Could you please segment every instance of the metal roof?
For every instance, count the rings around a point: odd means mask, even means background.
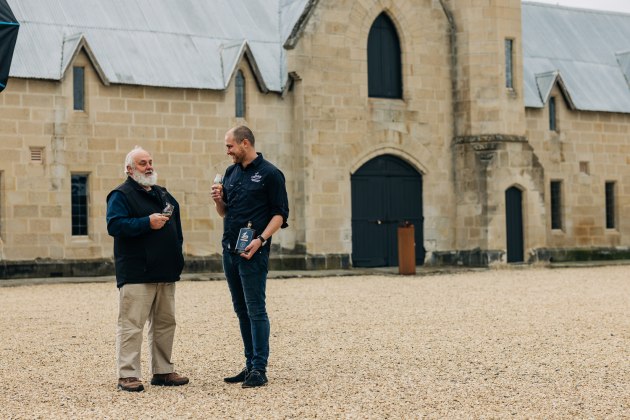
[[[523,51],[525,107],[542,108],[548,99],[551,89],[557,81],[571,106],[579,110],[630,113],[630,14],[571,8],[537,3],[522,2]]]
[[[244,56],[248,58],[261,89],[281,92],[287,84],[286,48],[293,48],[300,31],[318,0],[7,0],[21,24],[10,75],[16,77],[60,80],[79,50],[86,50],[104,83],[222,90],[226,88],[239,62]],[[524,2],[522,8],[524,83],[525,107],[544,107],[554,84],[558,83],[572,106],[580,110],[630,113],[630,15]]]
[[[21,25],[10,75],[14,77],[60,80],[72,59],[81,48],[85,48],[105,83],[114,83],[168,87],[224,90],[240,60],[245,54],[252,65],[262,90],[281,91],[287,83],[286,56],[284,44],[313,0],[18,0],[7,0]]]

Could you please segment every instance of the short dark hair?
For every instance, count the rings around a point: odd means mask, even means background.
[[[246,126],[238,126],[232,129],[232,134],[235,141],[239,145],[244,139],[248,139],[252,146],[256,145],[255,144],[255,140],[253,132]]]

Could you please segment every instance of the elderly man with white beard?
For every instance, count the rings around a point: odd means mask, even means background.
[[[114,237],[114,252],[117,286],[119,290],[119,308],[116,347],[117,353],[118,389],[133,392],[144,391],[141,379],[141,350],[144,325],[148,320],[148,340],[152,376],[151,385],[178,386],[187,384],[189,380],[175,372],[171,357],[176,324],[175,317],[175,282],[179,280],[184,264],[182,248],[183,240],[179,205],[173,196],[163,187],[156,185],[158,174],[154,171],[152,156],[145,150],[137,146],[126,156],[124,173],[127,177],[126,181],[114,189],[107,197],[107,232]]]

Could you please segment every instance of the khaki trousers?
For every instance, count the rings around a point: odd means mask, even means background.
[[[144,284],[127,284],[119,289],[119,312],[117,326],[117,338],[116,342],[118,378],[134,377],[141,378],[141,350],[144,324],[148,321],[148,341],[151,370],[152,374],[162,374],[174,372],[174,367],[171,358],[176,323],[175,318],[175,283],[148,283]]]

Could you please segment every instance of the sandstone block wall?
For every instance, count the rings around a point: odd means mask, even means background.
[[[548,104],[542,109],[526,109],[528,137],[545,170],[545,196],[550,197],[550,181],[560,181],[562,185],[562,229],[551,229],[549,197],[545,200],[547,210],[545,239],[548,247],[568,248],[581,247],[630,247],[630,226],[626,220],[630,210],[630,116],[626,114],[576,111],[569,108],[557,86],[551,93],[556,99],[557,131],[549,130],[549,111]],[[607,230],[605,222],[605,182],[616,182],[615,198],[616,228]]]
[[[399,157],[423,175],[424,248],[429,262],[433,254],[464,251],[491,252],[505,260],[505,189],[515,186],[523,192],[524,241],[526,261],[543,248],[630,247],[630,227],[623,216],[630,213],[630,115],[569,110],[559,90],[554,89],[558,112],[558,131],[548,129],[548,109],[525,109],[522,96],[520,8],[519,0],[480,1],[476,0],[320,0],[293,50],[287,50],[288,68],[294,81],[285,93],[261,93],[245,57],[239,67],[245,74],[247,106],[245,119],[235,119],[234,84],[224,92],[201,90],[103,84],[86,54],[80,53],[72,65],[85,66],[86,111],[72,110],[72,70],[60,81],[12,79],[0,97],[0,260],[11,261],[43,259],[72,260],[112,258],[112,243],[105,226],[105,199],[110,190],[123,181],[123,158],[134,145],[141,145],[153,154],[161,185],[165,185],[181,203],[186,255],[194,257],[211,257],[219,255],[222,222],[211,206],[208,192],[215,174],[230,164],[223,143],[224,131],[237,124],[249,125],[256,135],[256,149],[285,172],[291,210],[288,229],[276,235],[274,242],[284,254],[309,255],[326,265],[325,256],[335,256],[345,264],[352,252],[351,175],[373,158],[387,153]],[[368,98],[367,86],[367,38],[372,23],[381,12],[387,13],[398,31],[402,53],[403,99]],[[71,235],[71,174],[89,175],[89,235]],[[563,229],[551,229],[549,181],[562,181]],[[604,183],[616,182],[616,229],[605,229]],[[514,88],[505,88],[505,38],[514,39]],[[31,161],[31,152],[42,150],[42,162]]]
[[[448,25],[445,14],[437,1],[344,1],[320,1],[295,49],[289,53],[289,67],[300,75],[299,89],[295,90],[296,118],[296,136],[300,138],[304,165],[304,216],[306,249],[311,253],[351,253],[352,237],[351,227],[350,176],[370,159],[383,154],[392,154],[406,161],[423,175],[426,248],[432,249],[452,248],[453,244],[451,223],[453,216],[452,172],[450,150],[450,142],[453,134]],[[372,24],[381,12],[386,12],[398,30],[402,54],[403,98],[399,99],[369,98],[367,88],[367,39]]]
[[[236,119],[233,84],[224,92],[103,84],[86,55],[81,53],[73,64],[85,67],[86,110],[73,111],[72,68],[61,81],[12,79],[0,98],[0,121],[1,239],[0,259],[6,260],[110,258],[112,254],[112,238],[107,234],[105,219],[107,194],[124,180],[124,156],[137,144],[152,152],[160,184],[166,186],[181,204],[186,254],[201,257],[220,253],[222,222],[210,204],[209,191],[215,173],[224,171],[231,162],[225,154],[224,132],[236,124],[248,124],[256,134],[257,149],[284,171],[287,177],[291,208],[297,207],[293,197],[296,186],[293,161],[292,100],[276,94],[261,94],[246,59],[240,64],[246,78],[247,94],[246,119]],[[73,236],[71,226],[71,174],[84,174],[88,176],[89,204],[89,232],[87,236]],[[299,229],[293,225],[292,230],[277,235],[276,244],[288,249],[294,248]],[[42,162],[31,162],[31,148],[42,149]]]

